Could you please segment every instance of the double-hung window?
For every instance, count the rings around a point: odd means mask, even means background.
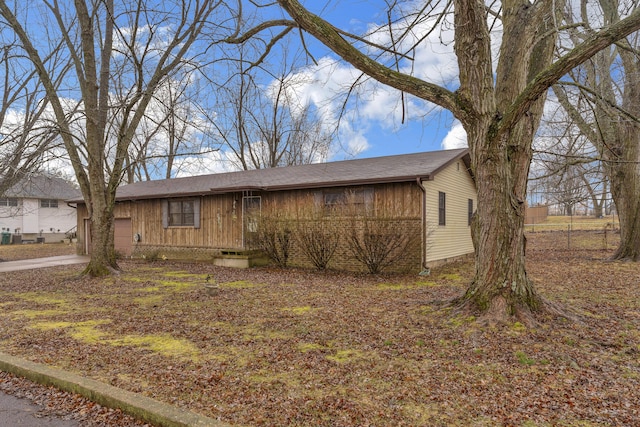
[[[43,208],[58,208],[58,200],[56,199],[41,199],[40,202],[40,207]]]
[[[174,227],[189,227],[200,228],[200,198],[186,198],[184,199],[172,199],[164,200],[162,206],[162,216],[163,228]]]
[[[180,200],[178,201],[169,201],[169,226],[194,226],[194,200]]]
[[[17,207],[18,205],[18,199],[16,198],[0,198],[0,207]]]

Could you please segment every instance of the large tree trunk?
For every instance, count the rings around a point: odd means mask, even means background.
[[[547,30],[553,11],[551,4],[532,6],[527,2],[505,2],[503,17],[504,38],[510,41],[502,45],[494,88],[477,93],[472,100],[476,105],[477,119],[465,125],[478,193],[478,209],[473,226],[475,246],[476,270],[474,279],[467,291],[457,302],[461,307],[483,313],[492,321],[503,321],[514,316],[525,321],[542,308],[542,301],[526,274],[525,259],[526,238],[524,234],[525,207],[528,175],[532,158],[532,142],[541,118],[546,97],[542,96],[512,125],[499,131],[504,115],[511,108],[513,101],[528,83],[551,62],[555,37]],[[458,28],[456,41],[460,47],[457,51],[461,70],[466,68],[469,75],[461,71],[461,81],[472,87],[473,60],[465,51],[465,45],[472,45],[480,30],[463,32]],[[460,27],[474,20],[462,13],[470,7],[462,0],[455,16]]]
[[[478,194],[478,210],[472,225],[475,249],[476,269],[474,279],[464,296],[455,302],[463,308],[482,313],[491,321],[502,321],[512,317],[528,322],[532,313],[541,310],[543,302],[526,273],[525,262],[526,237],[524,232],[527,177],[532,156],[531,141],[533,137],[531,120],[538,120],[539,114],[530,114],[517,124],[511,133],[491,142],[474,142],[472,133],[468,135],[472,154],[472,163],[476,166],[474,170]],[[542,101],[537,106],[541,111]]]
[[[94,150],[94,156],[89,156],[89,168],[90,180],[88,197],[86,197],[88,213],[91,219],[91,246],[90,261],[83,273],[93,277],[105,276],[119,269],[116,260],[114,245],[114,220],[115,190],[105,185],[101,178],[102,170],[104,170],[103,159],[100,155],[102,146],[95,144],[87,144],[89,150]],[[88,141],[92,138],[103,138],[100,129],[88,123],[87,128]]]
[[[120,269],[117,264],[114,246],[114,222],[113,211],[104,206],[101,212],[94,212],[91,218],[91,253],[89,262],[83,273],[93,277],[98,277],[108,275]]]
[[[615,260],[640,261],[640,144],[637,140],[640,134],[640,130],[637,125],[629,125],[634,129],[627,132],[624,144],[620,144],[619,159],[610,163],[609,170],[612,195],[617,209],[620,222],[620,244],[613,257]],[[628,138],[635,138],[636,140],[629,142]]]

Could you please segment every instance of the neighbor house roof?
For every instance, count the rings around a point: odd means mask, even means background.
[[[464,159],[468,167],[469,158],[467,149],[456,149],[420,153],[302,165],[214,174],[207,175],[140,182],[123,186],[117,189],[117,200],[131,200],[186,196],[254,190],[265,191],[357,185],[382,183],[416,181],[416,179],[429,179],[441,169],[457,159]]]
[[[72,183],[62,178],[48,175],[28,175],[16,184],[9,188],[5,193],[5,197],[41,199],[50,199],[65,200],[80,197],[81,193],[78,189],[74,187]]]

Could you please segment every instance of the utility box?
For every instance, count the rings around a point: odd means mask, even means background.
[[[12,239],[12,244],[22,244],[22,235],[20,234],[13,234]]]
[[[7,245],[11,243],[11,233],[9,232],[2,232],[1,237],[1,244],[3,245]]]

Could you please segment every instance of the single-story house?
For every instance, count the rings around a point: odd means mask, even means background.
[[[408,252],[396,260],[389,270],[417,271],[473,252],[470,228],[471,217],[477,205],[476,187],[469,165],[470,159],[467,148],[439,151],[234,172],[142,182],[121,186],[117,191],[115,214],[115,248],[122,256],[141,257],[155,256],[204,260],[254,249],[261,225],[260,218],[273,218],[303,229],[313,221],[336,225],[332,236],[341,236],[342,240],[327,268],[359,270],[365,269],[350,254],[348,242],[352,225],[357,223],[362,235],[362,221],[393,222],[395,228],[416,237],[418,244],[402,249]],[[78,202],[78,238],[80,251],[87,253],[90,249],[89,220],[86,207]],[[298,239],[292,239],[288,265],[312,266]],[[369,229],[368,236],[376,234]]]
[[[72,183],[62,178],[43,174],[27,176],[6,191],[0,198],[0,229],[5,233],[11,233],[11,243],[34,242],[58,242],[76,232],[77,216],[75,207],[67,205],[66,200],[79,197],[80,192]]]

